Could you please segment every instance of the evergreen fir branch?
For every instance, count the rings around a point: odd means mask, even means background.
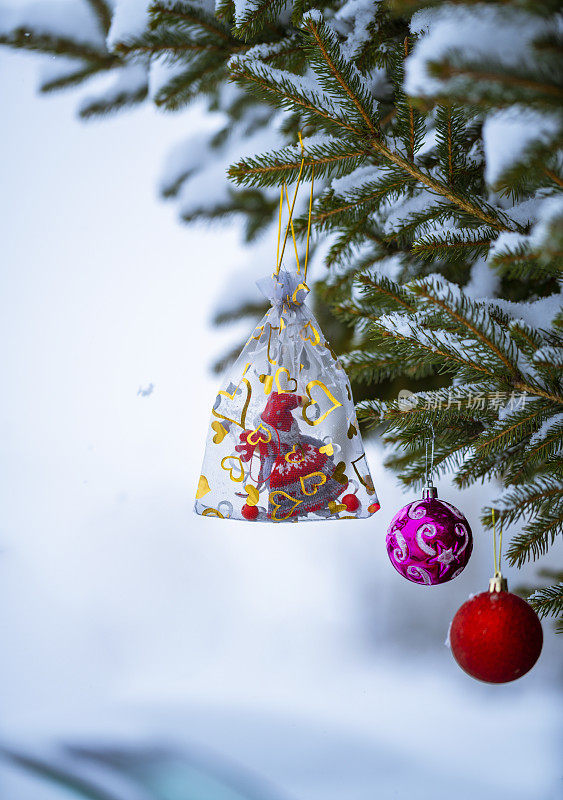
[[[5,45],[13,48],[27,50],[48,55],[63,56],[78,58],[88,62],[101,68],[109,68],[121,62],[118,55],[96,48],[91,43],[79,42],[65,36],[36,33],[26,28],[18,28],[7,34],[0,34],[0,45]]]
[[[474,436],[474,427],[461,418],[455,419],[455,415],[449,415],[454,417],[440,428],[439,434],[440,442],[439,448],[443,467],[447,458],[451,455],[456,465],[463,461],[464,453],[470,449],[472,440]],[[386,431],[383,438],[386,445],[390,445],[395,449],[407,450],[411,452],[428,438],[428,428],[421,427],[422,415],[417,421],[417,425],[406,426],[403,424],[397,425],[395,431]],[[432,414],[426,414],[424,418],[431,419]],[[414,467],[418,471],[420,464]]]
[[[437,370],[439,374],[449,374],[458,373],[464,380],[472,382],[482,379],[486,375],[491,376],[495,374],[494,367],[484,364],[474,347],[461,346],[458,340],[442,332],[438,336],[435,331],[421,329],[417,324],[415,319],[410,320],[402,314],[378,317],[373,325],[373,338],[377,345],[400,357],[407,358],[411,357],[413,352]]]
[[[123,108],[135,105],[144,101],[148,94],[148,82],[133,89],[124,89],[108,97],[101,96],[98,98],[86,99],[81,105],[79,111],[79,116],[84,119],[88,119],[94,117],[98,117],[117,112]]]
[[[242,86],[250,89],[258,98],[284,109],[298,111],[303,115],[304,122],[321,126],[329,135],[340,136],[344,134],[358,136],[360,132],[337,111],[329,97],[309,88],[297,76],[293,76],[262,64],[235,57],[229,61],[229,68],[232,79]]]
[[[429,233],[414,241],[411,249],[416,255],[428,260],[433,260],[445,256],[450,262],[474,260],[476,258],[487,254],[492,241],[497,237],[494,230],[490,228],[480,228],[478,229],[448,229],[438,233]]]
[[[512,482],[516,482],[522,475],[527,473],[531,467],[545,461],[549,458],[557,455],[561,452],[563,445],[563,420],[562,415],[558,414],[545,427],[535,435],[522,453],[518,461],[514,460],[513,469],[510,474]]]
[[[438,443],[435,454],[435,470],[437,474],[444,474],[453,470],[459,472],[474,438],[482,429],[482,424],[466,416],[464,411],[441,408],[419,403],[408,411],[401,410],[397,402],[389,403],[368,401],[360,404],[359,414],[361,419],[367,421],[370,427],[379,425],[385,420],[387,431],[384,436],[385,443],[393,446],[395,453],[399,445],[403,455],[393,455],[386,459],[385,465],[400,473],[400,480],[406,485],[423,482],[425,470],[425,457],[423,445],[432,424],[437,435],[436,439]],[[414,395],[420,400],[425,394]],[[389,433],[394,429],[397,433]],[[494,469],[494,464],[489,465]]]
[[[366,239],[372,241],[374,245],[367,254],[364,249],[361,261],[356,263],[352,272],[357,273],[373,266],[374,262],[384,257],[390,250],[382,241],[375,231],[373,222],[368,218],[361,216],[351,222],[347,222],[339,227],[336,238],[332,242],[325,259],[325,264],[328,269],[349,265],[355,254]]]
[[[382,68],[386,69],[390,68],[389,48],[384,47],[390,26],[403,32],[402,27],[392,22],[388,12],[387,3],[372,3],[370,4],[359,4],[355,7],[351,4],[352,13],[349,19],[353,19],[354,31],[349,36],[349,40],[353,40],[353,46],[350,54],[359,70],[363,73],[373,68]]]
[[[563,122],[558,131],[554,132],[549,138],[544,135],[536,141],[531,141],[523,154],[506,168],[502,172],[496,179],[492,188],[502,196],[523,196],[532,191],[552,184],[556,187],[563,187],[563,180],[557,174],[559,156],[563,149]]]
[[[558,187],[563,187],[563,176],[558,175],[552,170],[544,167],[543,170],[544,174]]]
[[[301,167],[302,155],[299,147],[290,145],[280,150],[244,159],[229,168],[228,176],[239,185],[254,186],[275,186],[284,181],[290,183],[297,179]],[[345,140],[329,140],[328,142],[307,146],[305,150],[305,159],[303,163],[302,180],[311,180],[313,168],[316,177],[339,177],[350,172],[362,164],[369,154],[365,148],[356,146]]]
[[[436,131],[436,149],[441,173],[445,176],[448,185],[454,185],[460,174],[468,168],[466,156],[466,143],[465,139],[466,129],[466,116],[462,109],[449,106],[438,106],[435,113]]]
[[[494,507],[496,521],[504,526],[511,525],[523,517],[530,517],[543,511],[553,505],[560,506],[563,501],[563,489],[559,475],[543,475],[535,478],[525,485],[507,488],[495,502],[493,507],[484,507],[481,517],[481,521],[484,527],[492,530],[494,526],[492,512]]]
[[[349,298],[354,277],[354,269],[349,267],[340,271],[337,276],[332,275],[330,280],[326,279],[316,281],[314,286],[316,294],[323,303],[329,306],[335,306],[337,303],[345,301]]]
[[[378,313],[409,312],[414,313],[416,309],[415,301],[411,293],[400,285],[383,276],[374,274],[358,275],[357,283],[362,295],[362,303],[370,307],[372,315]],[[377,319],[377,315],[372,318]]]
[[[319,229],[336,226],[356,219],[360,215],[364,217],[377,209],[382,202],[388,202],[399,197],[407,192],[411,186],[410,180],[402,174],[389,172],[378,179],[367,182],[350,191],[344,196],[340,196],[328,190],[314,205],[311,217],[313,224]]]
[[[291,19],[292,23],[296,26],[302,25],[303,17],[305,13],[315,7],[316,3],[316,0],[293,0],[293,7]]]
[[[434,278],[414,281],[411,285],[412,291],[419,297],[423,298],[429,305],[434,306],[452,323],[451,329],[463,335],[464,331],[469,332],[483,349],[483,354],[492,356],[498,367],[504,368],[512,379],[520,379],[520,373],[517,367],[517,350],[513,342],[497,324],[493,322],[483,304],[472,303],[466,296],[454,290],[445,280]]]
[[[477,409],[475,403],[471,401],[468,387],[449,387],[414,393],[409,399],[409,406],[405,409],[397,400],[385,405],[385,418],[387,423],[386,440],[394,429],[398,432],[395,439],[404,443],[418,440],[423,440],[431,425],[443,448],[459,444],[462,438],[468,448],[472,447],[474,442],[494,417],[496,412],[487,407]],[[482,384],[472,384],[471,390],[477,398],[486,394],[486,387]]]
[[[382,142],[372,141],[372,147],[392,163],[401,168],[433,193],[444,198],[473,218],[478,220],[499,231],[509,231],[518,230],[519,226],[509,220],[504,213],[480,199],[474,198],[470,195],[462,196],[458,194],[446,184],[435,178],[431,174],[412,164],[400,154],[393,151]]]
[[[560,108],[563,97],[563,90],[556,74],[552,72],[544,74],[537,68],[535,74],[528,68],[507,68],[505,64],[498,63],[494,60],[475,62],[465,60],[463,52],[450,51],[447,57],[439,61],[428,61],[427,68],[429,75],[447,83],[447,92],[435,96],[435,101],[444,105],[465,103],[471,105],[500,108],[517,103],[522,103],[534,108]],[[479,87],[477,96],[475,87]]]
[[[395,98],[394,135],[401,141],[406,152],[408,160],[413,163],[418,152],[423,142],[425,133],[425,122],[423,114],[413,107],[403,90],[404,74],[404,62],[410,51],[409,37],[405,36],[402,43],[398,43],[393,52],[390,68],[395,90]]]
[[[351,225],[347,225],[340,227],[335,238],[332,242],[326,255],[324,261],[325,265],[329,270],[342,269],[350,263],[355,253],[364,241],[363,230],[365,226],[365,219],[359,218]],[[348,268],[346,272],[347,283],[351,286],[351,274],[355,271]]]
[[[238,191],[230,190],[230,198],[223,203],[219,203],[210,208],[204,205],[192,209],[181,214],[183,222],[211,221],[229,218],[235,215],[240,215],[245,224],[245,241],[252,241],[264,228],[270,224],[271,215],[278,208],[278,199],[269,200],[257,189],[247,189]]]
[[[287,3],[287,0],[247,0],[241,12],[237,14],[237,22],[232,32],[238,37],[247,41],[261,32],[267,22],[271,21],[275,21],[277,16]]]
[[[556,391],[560,388],[561,382],[561,376],[563,372],[563,347],[559,346],[544,346],[537,350],[531,357],[531,362],[537,375],[545,386],[550,386]]]
[[[514,388],[523,393],[533,396],[547,399],[556,406],[559,406],[563,405],[563,395],[556,390],[551,392],[544,389],[539,383],[528,376],[527,380],[514,380]]]
[[[530,13],[540,16],[549,16],[560,9],[560,5],[559,0],[517,0],[516,6]],[[394,14],[405,14],[409,15],[417,11],[422,8],[428,8],[443,5],[443,0],[390,0],[390,8]],[[449,0],[449,5],[461,5],[465,6],[484,5],[494,5],[496,6],[504,4],[507,0]]]
[[[538,430],[544,421],[553,411],[545,401],[536,400],[529,406],[504,416],[484,431],[474,444],[475,456],[476,461],[483,456],[493,452],[502,452],[512,445],[520,443]]]
[[[513,537],[507,550],[506,557],[511,566],[522,567],[526,562],[538,559],[546,554],[549,548],[555,541],[557,537],[563,533],[563,505],[552,510],[547,509],[530,523],[526,525],[521,533]]]
[[[151,25],[153,29],[159,26],[171,26],[175,24],[182,30],[194,31],[199,37],[205,32],[210,34],[212,38],[218,38],[229,44],[236,43],[231,35],[227,26],[223,24],[215,17],[202,11],[197,5],[181,0],[173,3],[154,2],[149,9],[151,16]]]
[[[559,377],[563,374],[563,348],[560,343],[558,346],[546,345],[538,349],[534,354],[532,360],[533,363],[536,368],[543,366],[553,367]]]
[[[519,280],[528,279],[533,276],[538,281],[548,282],[560,275],[563,252],[555,252],[547,258],[538,249],[532,249],[530,239],[525,239],[514,243],[508,243],[495,248],[494,254],[489,258],[489,263],[502,275]]]
[[[395,431],[384,433],[384,441],[386,445],[396,449],[400,448],[409,453],[420,463],[416,465],[417,472],[421,465],[425,454],[425,444],[428,440],[428,427],[422,426],[420,417],[415,425],[411,425],[408,430],[402,425],[397,425]],[[471,435],[470,428],[464,424],[463,420],[453,421],[440,429],[440,451],[443,457],[447,456],[453,446],[460,445],[460,435],[465,438]],[[470,437],[464,446],[470,446]]]
[[[351,135],[361,138],[367,133],[372,147],[378,153],[436,194],[445,198],[475,219],[482,221],[496,230],[514,230],[516,226],[499,210],[482,201],[477,202],[469,195],[461,196],[445,184],[392,150],[379,139],[379,131],[375,117],[376,112],[357,70],[343,58],[333,33],[326,24],[317,22],[315,15],[303,19],[315,45],[307,50],[314,65],[319,69],[318,77],[326,91],[338,97],[339,102],[345,104],[356,124],[349,124],[334,108],[328,97],[321,98],[311,90],[304,92],[284,73],[275,74],[245,60],[240,59],[230,60],[232,76],[241,84],[250,86],[260,96],[276,105],[293,109],[301,108],[311,122],[321,122],[330,134],[336,126],[343,128]]]
[[[384,423],[387,431],[399,430],[404,438],[408,439],[409,430],[414,429],[417,435],[424,429],[428,430],[430,424],[438,426],[438,414],[433,412],[424,404],[418,403],[407,411],[400,408],[397,401],[389,402],[377,399],[370,399],[359,402],[356,407],[358,418],[369,427],[376,427]],[[387,432],[386,437],[393,439]]]
[[[303,35],[299,33],[290,33],[274,41],[252,46],[246,45],[242,46],[239,41],[234,40],[235,47],[233,48],[235,52],[245,52],[245,60],[249,62],[256,61],[294,75],[302,75],[307,64],[307,60],[303,45]]]
[[[362,307],[352,301],[344,303],[332,303],[332,310],[339,320],[354,327],[359,332],[363,332],[368,330],[371,324],[379,318],[376,315],[370,314]]]
[[[165,28],[158,28],[154,30],[146,31],[140,36],[118,44],[114,50],[122,55],[143,54],[149,54],[154,57],[160,57],[166,63],[171,63],[184,59],[189,59],[195,54],[217,54],[217,59],[221,58],[226,59],[233,53],[224,43],[219,41],[213,42],[203,39],[194,39],[181,32]],[[219,66],[216,62],[215,67]]]
[[[216,0],[215,9],[215,14],[217,18],[230,26],[234,25],[235,13],[235,4],[234,0]]]
[[[316,68],[317,77],[326,92],[337,97],[339,101],[349,112],[359,128],[364,128],[366,133],[373,137],[379,138],[379,129],[377,117],[377,109],[362,76],[353,64],[343,56],[335,33],[324,21],[317,12],[309,12],[303,19],[303,26],[311,37],[312,45],[308,47],[308,53],[312,63]]]
[[[533,355],[544,343],[544,339],[539,330],[535,329],[528,325],[522,320],[512,320],[509,325],[510,336],[512,337],[520,351],[530,360]]]
[[[532,606],[540,618],[544,618],[548,616],[563,617],[563,582],[559,584],[538,589],[533,594],[528,597],[528,601]]]
[[[471,450],[468,450],[464,461],[456,471],[453,480],[454,484],[460,489],[464,489],[469,487],[477,481],[485,482],[496,479],[502,482],[505,469],[504,471],[503,460],[496,454],[491,454],[480,459],[478,463],[472,462],[467,464],[467,457],[471,455]]]
[[[231,366],[232,366],[240,354],[243,343],[239,342],[220,358],[213,362],[212,367],[213,374],[221,375]]]
[[[402,215],[390,226],[391,230],[387,237],[389,241],[396,241],[400,247],[410,247],[416,236],[421,236],[433,230],[437,224],[444,224],[456,218],[456,208],[448,202],[437,202],[429,205],[421,211],[409,212]]]
[[[284,68],[296,74],[302,74],[307,64],[306,57],[302,46],[295,36],[283,40],[279,46],[272,48],[270,53],[266,53],[260,58],[264,63],[271,64],[275,67]]]
[[[77,68],[63,75],[48,79],[40,84],[39,90],[43,93],[48,93],[73,87],[83,82],[92,76],[104,71],[115,68],[115,63],[102,68],[98,64],[82,63]]]
[[[210,90],[215,87],[222,78],[221,67],[213,57],[203,56],[192,62],[189,68],[182,72],[173,76],[168,83],[160,87],[154,98],[155,105],[164,107],[168,110],[176,110],[192,101],[199,94]]]
[[[370,216],[366,221],[358,220],[358,225],[362,227],[364,242],[364,248],[355,247],[354,259],[349,262],[350,268],[354,270],[358,277],[363,273],[376,267],[380,275],[385,276],[398,270],[397,276],[401,277],[405,268],[405,263],[410,263],[409,255],[399,250],[393,242],[389,242]],[[350,230],[354,232],[354,225]]]
[[[212,319],[213,325],[221,326],[231,322],[235,322],[248,317],[254,319],[261,318],[268,311],[268,303],[247,303],[242,306],[238,306],[235,308],[217,313]]]
[[[433,374],[431,368],[416,359],[406,362],[403,358],[391,357],[386,353],[378,353],[362,350],[358,350],[339,356],[344,366],[350,379],[356,382],[369,384],[374,382],[378,383],[390,378],[401,376],[405,376],[416,379]]]
[[[98,21],[98,22],[101,31],[106,37],[109,32],[112,19],[112,11],[106,0],[87,0],[87,2],[93,11]]]

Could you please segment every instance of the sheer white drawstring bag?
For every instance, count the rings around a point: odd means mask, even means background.
[[[379,509],[357,422],[349,380],[341,364],[326,341],[315,318],[304,302],[309,289],[306,284],[306,258],[304,276],[278,269],[273,276],[258,282],[259,289],[271,300],[271,308],[252,333],[218,393],[213,407],[202,470],[196,494],[195,512],[206,516],[278,523],[311,520],[366,518]]]

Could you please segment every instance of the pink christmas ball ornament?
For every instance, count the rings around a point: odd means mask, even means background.
[[[472,533],[468,521],[460,511],[449,503],[438,499],[435,487],[429,486],[424,489],[423,499],[412,502],[402,508],[394,517],[387,532],[386,543],[388,554],[392,564],[401,575],[408,580],[421,585],[434,585],[444,583],[458,576],[468,563],[472,550]]]

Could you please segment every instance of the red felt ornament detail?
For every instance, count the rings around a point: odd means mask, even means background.
[[[461,606],[451,624],[449,636],[452,654],[460,667],[472,677],[485,682],[498,684],[513,681],[527,673],[537,661],[542,650],[543,636],[541,624],[537,615],[529,604],[516,595],[498,588],[476,595]]]
[[[381,508],[380,503],[376,502],[368,506],[368,511],[371,515],[372,514],[378,511]]]
[[[350,512],[354,512],[360,507],[360,502],[355,494],[348,494],[341,497],[341,502],[346,506],[346,510]]]
[[[251,521],[255,520],[258,516],[259,512],[257,506],[251,506],[245,503],[242,507],[241,512],[244,518]]]

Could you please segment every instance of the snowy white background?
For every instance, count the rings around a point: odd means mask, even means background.
[[[234,334],[212,330],[208,320],[226,279],[245,264],[236,227],[209,230],[183,229],[155,195],[164,155],[171,145],[206,122],[198,109],[166,118],[147,108],[87,126],[74,119],[74,97],[39,99],[34,95],[35,65],[26,58],[1,53],[2,117],[2,282],[0,326],[2,346],[0,527],[1,743],[36,753],[68,742],[158,744],[207,750],[266,780],[287,800],[356,800],[493,796],[499,800],[555,800],[561,793],[559,647],[546,624],[545,652],[533,672],[512,686],[490,687],[473,682],[458,669],[444,645],[449,619],[471,591],[485,590],[493,556],[478,523],[479,507],[491,497],[487,486],[459,494],[443,481],[440,494],[465,510],[476,535],[476,552],[464,574],[452,584],[428,589],[407,584],[390,567],[384,549],[384,531],[395,511],[408,500],[381,467],[381,453],[372,445],[370,462],[383,508],[373,520],[348,525],[256,526],[194,517],[191,508],[216,381],[208,372],[209,363]],[[61,793],[0,764],[0,795],[3,800],[51,800]],[[155,390],[146,398],[136,393],[151,382]]]

